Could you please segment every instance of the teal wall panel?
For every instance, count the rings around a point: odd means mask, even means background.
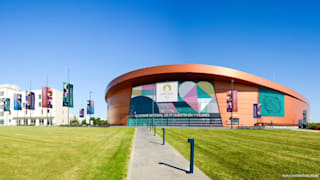
[[[259,90],[259,102],[261,105],[261,116],[283,117],[284,117],[285,113],[285,105],[284,94],[280,92],[268,88],[262,87],[260,87]]]

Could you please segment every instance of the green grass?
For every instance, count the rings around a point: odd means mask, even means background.
[[[185,157],[189,160],[190,144],[186,142],[188,138],[195,138],[195,164],[206,174],[213,179],[283,179],[282,174],[320,174],[320,133],[291,131],[289,130],[232,130],[210,129],[166,129],[166,141],[174,147]],[[162,131],[158,130],[159,135],[162,137]]]
[[[134,129],[128,128],[85,128],[43,127],[0,127],[0,179],[93,179],[123,179],[126,177],[132,142],[134,133]]]

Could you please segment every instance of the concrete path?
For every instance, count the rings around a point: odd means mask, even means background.
[[[158,136],[154,136],[153,131],[151,132],[145,127],[137,127],[134,142],[132,150],[127,179],[130,180],[156,180],[160,179],[162,180],[181,179],[185,180],[190,179],[197,179],[202,180],[211,179],[196,167],[194,167],[194,174],[189,174],[185,173],[189,170],[189,161],[187,160],[179,153],[172,147],[168,144],[162,146],[162,139]],[[190,149],[186,149],[186,151],[190,151]],[[187,144],[187,138],[186,141]]]

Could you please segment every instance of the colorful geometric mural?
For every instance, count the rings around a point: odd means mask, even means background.
[[[140,86],[135,87],[132,89],[132,93],[130,106],[130,110],[129,114],[141,114],[164,113],[190,113],[194,114],[203,113],[209,113],[216,114],[216,116],[220,117],[220,114],[218,106],[214,87],[212,82],[204,81],[200,81],[196,82],[192,81],[186,81],[178,83],[178,102],[170,102],[162,103],[156,102],[156,88],[155,84],[151,84]]]

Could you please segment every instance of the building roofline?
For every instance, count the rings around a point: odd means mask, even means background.
[[[153,76],[159,76],[171,74],[188,73],[200,74],[210,76],[215,76],[224,78],[228,79],[232,79],[236,81],[240,81],[255,85],[269,88],[278,91],[296,98],[308,104],[310,103],[305,97],[293,90],[284,86],[266,79],[244,72],[236,70],[229,68],[210,65],[192,64],[180,64],[178,65],[166,65],[150,67],[140,69],[129,72],[117,77],[110,82],[106,88],[105,93],[105,99],[107,102],[108,92],[115,87],[128,81],[133,81],[135,79]]]

